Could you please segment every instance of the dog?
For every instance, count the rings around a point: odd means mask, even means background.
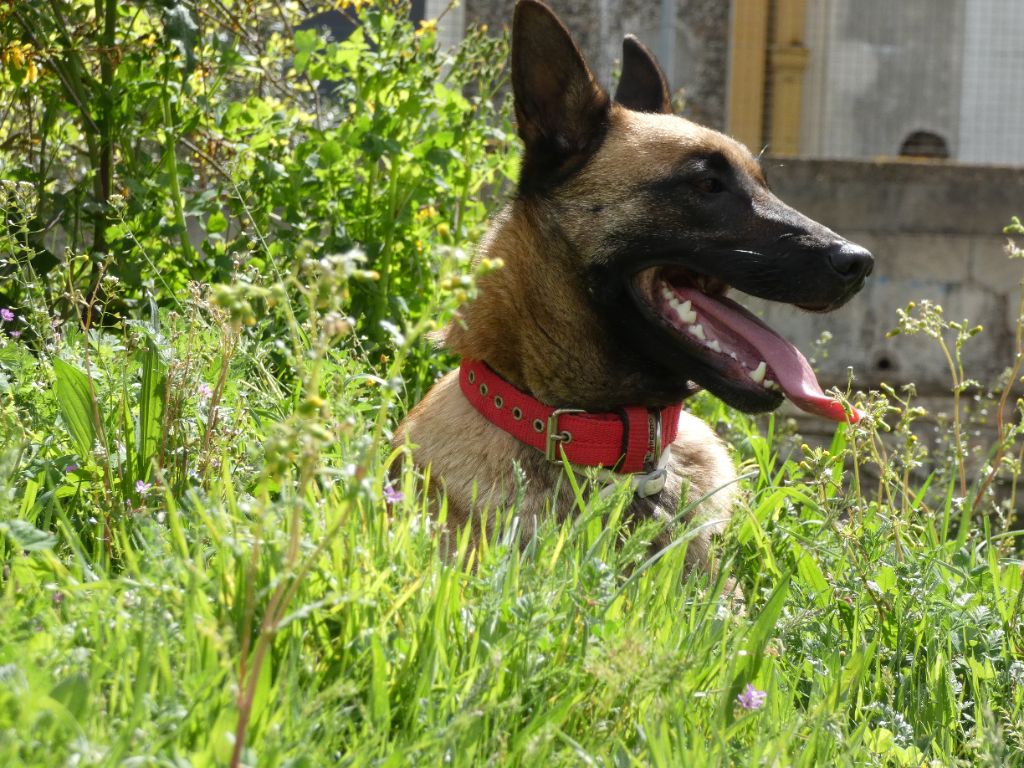
[[[593,466],[606,483],[616,477],[633,484],[628,519],[663,521],[652,547],[666,547],[685,525],[691,531],[685,566],[711,570],[711,547],[728,522],[736,496],[735,468],[726,448],[710,427],[680,407],[700,387],[746,413],[773,410],[786,397],[803,409],[836,420],[857,420],[858,414],[823,394],[806,359],[789,343],[724,294],[729,289],[823,313],[840,306],[861,288],[873,265],[873,255],[782,203],[770,191],[759,163],[743,145],[718,132],[673,115],[666,78],[652,54],[632,35],[624,39],[621,78],[613,97],[599,85],[566,28],[551,9],[537,0],[518,0],[511,37],[511,77],[518,133],[525,147],[515,199],[494,219],[476,254],[504,264],[479,279],[477,296],[462,307],[443,333],[443,344],[462,359],[460,368],[441,378],[395,430],[394,446],[410,446],[413,464],[430,474],[437,499],[447,498],[447,548],[454,554],[458,531],[470,525],[471,546],[495,528],[501,512],[517,504],[520,541],[528,541],[542,517],[572,515],[575,500],[563,468]]]

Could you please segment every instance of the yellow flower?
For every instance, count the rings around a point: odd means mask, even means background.
[[[435,19],[430,19],[426,20],[421,20],[419,29],[414,33],[418,36],[426,34],[431,34],[436,32],[437,22]]]
[[[5,64],[9,64],[15,69],[22,69],[26,66],[26,61],[31,61],[32,51],[32,45],[15,41],[7,48],[0,53],[0,60]]]
[[[418,211],[416,215],[417,219],[421,221],[430,218],[435,217],[437,213],[436,209],[432,206],[428,206]]]
[[[39,79],[39,70],[34,58],[34,52],[31,44],[16,41],[0,52],[0,62],[14,70],[24,70],[24,83],[30,84]]]
[[[364,6],[368,5],[371,0],[336,0],[336,6],[338,10],[344,11],[350,9],[358,13]]]

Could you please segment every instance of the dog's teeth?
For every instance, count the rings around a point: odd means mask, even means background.
[[[701,340],[705,340],[705,335],[703,327],[699,324],[695,324],[689,326],[688,330],[690,334],[697,338]]]
[[[720,344],[717,340],[712,339],[705,344],[710,349],[716,352],[722,352]]]
[[[731,351],[727,355],[734,360],[738,361],[738,358],[736,353]]]
[[[766,378],[762,383],[762,386],[766,389],[773,391],[779,391],[780,389],[779,385],[774,381]]]
[[[764,380],[766,372],[766,361],[760,361],[756,369],[752,371],[748,374],[753,381],[760,384]]]
[[[688,300],[680,304],[674,305],[677,315],[682,322],[688,324],[693,324],[697,318],[697,313],[691,309],[691,302]]]

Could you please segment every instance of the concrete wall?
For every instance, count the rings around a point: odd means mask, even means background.
[[[922,337],[884,337],[897,323],[897,310],[911,301],[929,299],[943,306],[947,319],[967,319],[986,328],[964,348],[968,374],[988,385],[1010,364],[1024,262],[1007,260],[1002,229],[1013,215],[1024,215],[1024,169],[967,167],[936,163],[884,163],[768,159],[764,162],[772,189],[786,202],[875,253],[876,267],[865,289],[839,311],[821,316],[762,302],[758,303],[766,320],[808,353],[824,329],[833,333],[827,359],[816,359],[822,382],[846,383],[848,365],[853,367],[859,385],[916,382],[920,393],[948,393],[950,380],[946,362],[935,343]]]

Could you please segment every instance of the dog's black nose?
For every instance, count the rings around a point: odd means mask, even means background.
[[[873,268],[873,256],[867,249],[847,241],[840,241],[833,246],[829,253],[829,260],[833,269],[845,279],[851,282],[863,280],[870,274]]]

